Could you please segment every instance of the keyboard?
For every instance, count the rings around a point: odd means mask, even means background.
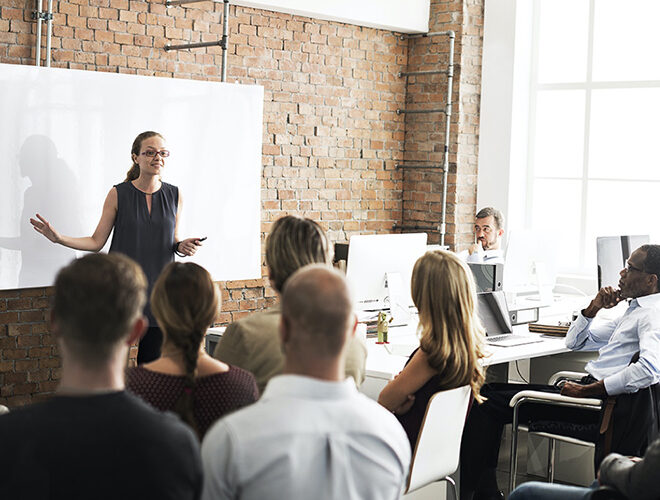
[[[523,345],[533,343],[541,342],[544,340],[535,336],[511,334],[501,334],[503,335],[487,336],[485,341],[489,344],[502,347],[510,347],[519,345]]]

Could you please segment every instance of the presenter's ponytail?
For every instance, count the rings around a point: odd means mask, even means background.
[[[197,364],[200,347],[207,329],[214,321],[219,307],[219,295],[209,273],[198,264],[173,262],[168,264],[155,284],[151,297],[151,307],[159,325],[163,331],[165,342],[176,349],[176,355],[182,356],[185,368],[185,378],[184,387],[175,404],[173,409],[202,439],[194,414],[194,406],[196,382]]]
[[[147,139],[155,136],[159,137],[164,140],[163,136],[157,132],[151,131],[146,131],[139,134],[135,139],[132,146],[131,151],[132,166],[128,171],[124,182],[129,182],[138,178],[140,173],[139,164],[133,159],[133,155],[138,156],[140,152],[143,141]]]

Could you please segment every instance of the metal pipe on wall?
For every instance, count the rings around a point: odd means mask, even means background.
[[[53,13],[52,10],[53,4],[53,0],[48,0],[47,23],[47,32],[46,55],[46,67],[51,67],[51,50],[52,28]]]
[[[444,112],[446,121],[445,132],[444,155],[442,168],[443,174],[443,184],[441,208],[441,222],[439,226],[440,240],[440,245],[445,246],[446,224],[447,188],[449,165],[449,152],[450,130],[452,110],[452,96],[454,65],[455,32],[450,30],[443,32],[433,32],[424,34],[406,35],[401,35],[401,39],[405,39],[438,36],[449,36],[449,55],[447,73],[448,77],[447,84],[447,94],[445,110],[439,109],[417,110],[397,109],[396,113],[416,114],[425,113]],[[400,72],[397,76],[426,75],[441,74],[446,72],[444,70],[434,70],[432,71]],[[398,168],[403,168],[408,166],[418,168],[433,168],[433,166],[399,164],[395,166]]]
[[[36,42],[35,61],[35,66],[40,66],[41,60],[41,47],[42,25],[43,20],[42,15],[43,13],[41,8],[42,6],[42,0],[36,0],[36,9],[34,14],[37,24]]]
[[[228,25],[229,9],[229,0],[224,0],[223,13],[223,23],[222,46],[223,50],[222,54],[221,81],[226,82],[227,55],[228,47],[228,37],[229,29]]]
[[[446,222],[447,190],[449,163],[449,151],[450,129],[452,110],[452,98],[453,76],[455,31],[448,31],[449,41],[449,53],[448,72],[447,93],[446,110],[445,114],[446,122],[443,169],[443,182],[442,205],[442,214],[440,232],[440,244],[445,246]]]

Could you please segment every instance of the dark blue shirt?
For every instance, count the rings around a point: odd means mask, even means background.
[[[163,182],[160,189],[152,194],[151,214],[148,210],[145,193],[139,190],[130,182],[124,182],[115,186],[118,197],[118,205],[110,251],[123,253],[136,261],[142,268],[147,278],[149,286],[148,291],[149,297],[154,284],[164,267],[174,259],[174,234],[179,195],[177,187]],[[152,327],[157,325],[148,303],[144,309]]]

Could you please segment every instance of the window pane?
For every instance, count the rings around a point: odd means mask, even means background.
[[[588,183],[585,251],[586,259],[586,269],[596,270],[596,237],[601,236],[632,235],[650,235],[652,243],[659,242],[660,228],[654,225],[652,215],[657,209],[657,199],[660,192],[660,182],[592,181]]]
[[[594,90],[592,94],[591,111],[589,160],[589,176],[599,178],[640,179],[651,179],[660,180],[660,158],[657,145],[658,135],[657,119],[660,114],[660,88],[632,88],[622,89]]]
[[[652,0],[595,0],[593,67],[593,81],[604,81],[660,80],[660,59],[657,54],[660,43],[660,31],[657,26],[660,15],[660,2]]]
[[[557,271],[572,272],[580,268],[580,236],[581,214],[581,181],[573,180],[547,179],[537,179],[534,184],[534,194],[532,202],[532,228],[534,232],[547,235],[553,233],[556,244],[552,251],[555,255]]]
[[[583,161],[585,92],[581,90],[553,90],[538,92],[536,106],[536,128],[534,140],[534,176],[551,177],[582,177]]]
[[[589,4],[588,0],[545,0],[539,3],[539,36],[538,83],[577,82],[583,82],[586,78]]]

